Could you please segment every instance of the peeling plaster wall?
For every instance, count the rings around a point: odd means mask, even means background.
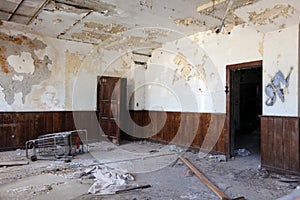
[[[1,62],[0,77],[0,107],[1,111],[46,111],[71,110],[72,106],[70,102],[72,98],[73,81],[77,75],[73,73],[77,68],[82,55],[87,54],[91,49],[91,45],[80,44],[75,42],[68,42],[51,38],[38,36],[39,35],[27,34],[19,31],[0,29],[0,58]],[[88,71],[87,74],[94,74],[94,72]],[[86,108],[94,108],[87,104]],[[74,59],[79,56],[79,59]]]
[[[152,56],[147,62],[147,66],[141,66],[134,63],[135,57],[126,44],[132,41],[123,41],[124,45],[115,46],[105,49],[100,46],[67,41],[27,34],[17,31],[0,29],[1,39],[0,52],[1,62],[0,107],[1,111],[43,111],[66,110],[96,110],[96,100],[97,76],[101,75],[122,77],[126,77],[128,81],[128,93],[129,109],[142,110],[155,110],[195,112],[226,113],[226,101],[224,89],[226,82],[226,65],[264,59],[264,88],[270,81],[270,77],[280,70],[286,76],[291,66],[295,66],[290,77],[289,94],[286,95],[286,106],[282,108],[279,98],[272,108],[264,106],[264,115],[279,115],[298,116],[298,86],[293,83],[298,83],[299,49],[299,26],[265,34],[261,33],[245,25],[233,28],[230,34],[217,34],[210,31],[189,36],[163,45],[152,52]],[[277,41],[287,41],[283,45]],[[13,44],[13,48],[9,46]]]
[[[77,63],[80,67],[74,73],[72,72],[71,78],[66,78],[66,80],[70,80],[69,88],[67,94],[72,102],[67,101],[70,106],[72,105],[74,110],[96,110],[97,76],[106,76],[126,78],[127,80],[127,97],[128,103],[127,108],[132,110],[136,106],[137,109],[144,108],[144,89],[139,84],[144,82],[144,75],[143,68],[135,65],[132,51],[120,51],[113,49],[108,50],[102,48],[101,44],[100,46],[96,46],[85,56],[79,59],[78,55],[69,55],[69,62]]]
[[[298,75],[299,71],[299,25],[268,33],[265,36],[264,42],[263,77],[263,115],[276,116],[291,116],[295,117],[299,116],[299,96],[298,92],[299,86],[298,82],[300,77]],[[269,88],[269,96],[265,91]],[[271,96],[275,98],[272,100]]]
[[[234,28],[230,34],[215,34],[210,31],[205,33],[199,33],[186,38],[181,39],[172,43],[166,44],[160,49],[155,50],[146,70],[146,79],[145,83],[148,84],[145,91],[145,109],[154,110],[197,112],[226,113],[226,101],[224,89],[226,82],[226,65],[230,64],[248,62],[262,59],[262,50],[263,34],[255,30],[248,27],[239,26]]]

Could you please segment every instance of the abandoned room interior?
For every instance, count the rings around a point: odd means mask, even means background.
[[[101,0],[1,0],[0,7],[0,199],[126,199],[130,200],[177,199],[240,199],[261,200],[278,199],[285,200],[300,199],[300,164],[299,131],[300,99],[299,91],[300,39],[300,0]]]

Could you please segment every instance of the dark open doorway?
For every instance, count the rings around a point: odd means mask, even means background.
[[[229,126],[230,134],[229,132],[230,144],[230,153],[233,157],[236,153],[235,150],[242,149],[250,152],[253,154],[260,154],[260,119],[259,117],[262,113],[262,66],[261,62],[253,62],[236,65],[227,66],[227,74],[230,78],[227,79],[227,83],[229,86],[229,90],[227,106],[227,112],[229,115]]]

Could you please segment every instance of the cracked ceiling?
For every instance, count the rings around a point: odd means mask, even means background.
[[[223,34],[228,34],[235,25],[249,25],[262,32],[267,32],[299,24],[300,6],[300,1],[296,0],[188,0],[132,0],[128,1],[120,0],[2,0],[0,7],[0,16],[2,26],[12,27],[15,26],[23,31],[65,40],[78,41],[87,43],[108,45],[126,38],[133,39],[144,38],[148,43],[152,43],[153,46],[185,36],[209,30]]]

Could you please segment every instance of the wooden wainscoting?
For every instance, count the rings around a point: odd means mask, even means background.
[[[299,118],[295,117],[288,117],[266,116],[261,116],[261,159],[262,167],[273,171],[292,174],[300,175],[299,156]]]
[[[205,149],[203,144],[204,138],[208,146],[214,146],[212,150],[214,152],[225,154],[226,146],[224,136],[224,114],[219,114],[179,112],[140,111],[129,111],[134,122],[142,127],[150,124],[150,114],[151,116],[151,125],[149,128],[153,134],[149,137],[145,137],[145,139],[166,143],[171,143]],[[102,133],[96,117],[96,111],[57,111],[53,112],[4,112],[0,113],[0,151],[19,148],[23,148],[28,140],[37,138],[40,135],[44,134],[71,130],[80,129],[88,129],[88,141],[100,141]],[[124,132],[121,138],[132,139],[143,139],[142,136],[146,134],[133,127],[131,135],[140,137],[124,137]],[[209,137],[205,138],[209,131],[211,136],[221,135],[218,138],[217,143]],[[131,123],[126,120],[129,126],[134,127]]]
[[[88,133],[88,141],[97,141],[99,138],[99,128],[97,125],[97,119],[95,111],[78,111],[74,112],[70,111],[59,111],[55,112],[0,112],[0,151],[9,150],[11,149],[22,148],[25,146],[25,142],[31,139],[35,139],[40,135],[50,133],[65,131],[79,129],[87,129]]]
[[[215,152],[225,154],[226,150],[224,134],[224,126],[225,114],[196,113],[184,112],[171,112],[149,111],[131,111],[130,113],[133,120],[137,125],[144,127],[152,123],[147,129],[151,129],[151,133],[155,133],[149,137],[145,137],[148,139],[164,143],[174,143],[179,145],[190,146],[190,142],[192,147],[205,149],[203,143],[204,139],[208,132],[209,132],[211,136],[216,137],[219,133],[220,135],[215,145],[214,140],[210,137],[206,137],[206,143],[208,146],[212,144],[214,146],[212,151]],[[144,133],[140,133],[136,128],[132,128],[132,133],[134,133],[130,135],[139,136],[137,137],[139,140]],[[166,115],[166,120],[164,124],[163,124],[164,115]],[[160,126],[162,128],[159,130]]]

